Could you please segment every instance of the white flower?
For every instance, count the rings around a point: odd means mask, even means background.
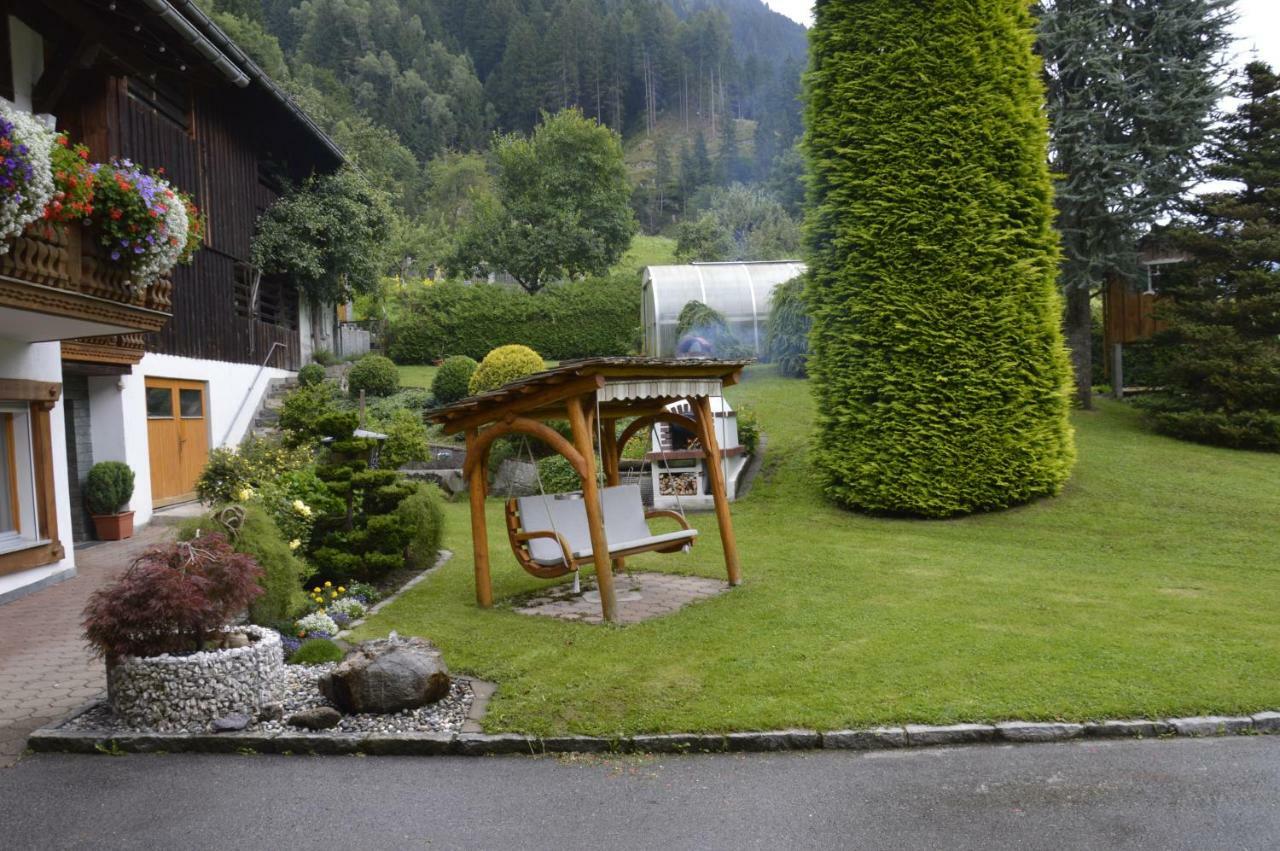
[[[305,517],[309,517],[313,514],[311,508],[300,499],[295,499],[292,504],[293,509],[298,513]]]
[[[323,632],[331,636],[335,635],[340,629],[332,618],[322,612],[317,612],[304,616],[295,623],[295,629],[308,635],[318,632]]]
[[[13,194],[5,196],[0,204],[0,255],[9,250],[9,240],[19,236],[28,225],[42,217],[45,208],[52,199],[55,191],[51,155],[57,136],[56,132],[46,127],[29,113],[20,110],[9,101],[0,98],[0,115],[13,125],[13,143],[27,146],[25,157],[32,167],[31,180],[23,185]]]
[[[301,545],[301,541],[295,538],[289,542],[289,546],[291,550],[297,550]]]
[[[366,608],[360,601],[353,598],[342,598],[332,603],[330,608],[333,612],[345,615],[352,619],[363,617],[366,613]]]

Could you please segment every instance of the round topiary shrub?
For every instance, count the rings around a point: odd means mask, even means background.
[[[85,486],[85,500],[91,515],[116,515],[131,499],[134,488],[134,473],[126,463],[115,461],[104,461],[96,464],[90,469]]]
[[[382,397],[394,394],[399,389],[399,372],[393,361],[382,355],[370,354],[363,357],[355,363],[348,374],[348,386],[352,395],[358,395],[362,389],[368,396]]]
[[[488,353],[472,375],[468,385],[469,393],[473,395],[495,389],[544,369],[544,362],[539,354],[526,346],[518,345],[506,345],[495,349]]]
[[[475,360],[464,355],[458,355],[447,358],[441,365],[431,383],[431,393],[438,405],[449,405],[469,395],[469,387],[470,381],[478,365]]]
[[[338,644],[328,639],[311,639],[302,643],[298,648],[288,659],[288,664],[299,665],[318,665],[333,662],[341,662],[345,656],[345,652]]]
[[[814,322],[808,366],[819,411],[814,460],[827,496],[844,506],[877,512],[937,517],[1004,508],[1058,492],[1070,475],[1075,453],[1068,417],[1069,363],[1061,332],[1061,308],[1056,281],[1058,262],[1042,88],[1028,4],[1011,0],[949,0],[929,4],[866,0],[856,3],[818,3],[811,38],[811,69],[807,76],[807,148],[811,178],[807,230],[810,264],[806,299]]]
[[[325,380],[326,375],[324,367],[317,363],[311,363],[302,367],[297,374],[297,380],[300,386],[309,386],[317,384]]]

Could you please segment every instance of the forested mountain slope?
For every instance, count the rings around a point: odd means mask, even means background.
[[[494,132],[529,132],[542,114],[573,106],[624,135],[635,156],[636,210],[646,228],[673,224],[698,188],[735,182],[764,183],[800,133],[799,87],[807,40],[805,29],[756,0],[201,0],[212,16],[302,103],[413,222],[426,212],[457,217],[459,212],[438,210],[440,182],[476,178],[474,164],[459,161],[457,156],[485,150]],[[457,202],[459,186],[446,186],[446,196]]]

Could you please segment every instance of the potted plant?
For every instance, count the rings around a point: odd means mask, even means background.
[[[102,540],[120,540],[130,538],[133,533],[133,510],[125,510],[133,494],[134,486],[134,473],[128,465],[117,461],[104,461],[94,465],[89,472],[85,488],[85,500],[94,523],[97,537]]]

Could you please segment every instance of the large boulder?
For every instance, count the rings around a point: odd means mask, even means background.
[[[440,700],[449,693],[451,681],[439,650],[427,641],[417,638],[400,639],[393,634],[391,638],[364,642],[356,648],[330,673],[320,678],[318,685],[325,697],[345,713],[392,713],[420,707]]]

